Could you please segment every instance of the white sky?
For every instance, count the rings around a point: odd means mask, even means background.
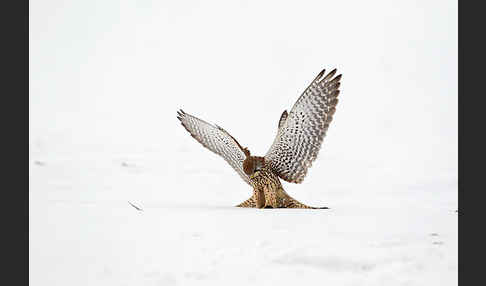
[[[381,175],[411,182],[437,180],[457,181],[457,1],[131,1],[30,1],[30,156],[84,156],[92,152],[134,154],[147,151],[164,156],[167,165],[179,165],[178,156],[200,156],[223,170],[225,162],[216,160],[189,136],[176,119],[176,110],[180,108],[205,120],[222,126],[256,155],[263,155],[272,143],[281,111],[290,108],[308,84],[323,67],[329,70],[336,67],[343,75],[339,105],[317,162],[313,167],[315,173],[340,166],[336,172],[367,172],[374,176],[367,166],[381,167],[388,172]],[[350,170],[349,165],[364,164]]]

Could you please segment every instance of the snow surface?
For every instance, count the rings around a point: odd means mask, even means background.
[[[292,3],[260,1],[30,1],[29,250],[29,285],[292,285],[309,283],[322,285],[457,285],[458,268],[457,89],[457,3],[453,1],[296,1]],[[178,108],[223,127],[256,155],[264,155],[274,139],[281,111],[289,109],[306,86],[322,68],[336,68],[343,74],[340,102],[319,156],[301,185],[282,182],[289,195],[311,206],[329,206],[330,210],[248,209],[233,207],[251,196],[251,190],[223,160],[204,148],[187,134],[175,117]]]

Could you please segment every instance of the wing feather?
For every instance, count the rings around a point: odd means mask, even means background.
[[[296,183],[301,183],[306,175],[308,170],[317,156],[326,133],[335,113],[338,100],[341,74],[335,77],[336,68],[323,77],[326,70],[321,71],[306,89],[293,106],[286,119],[279,128],[277,135],[271,147],[265,156],[265,160],[276,173],[283,179],[289,182]]]
[[[280,129],[283,124],[287,118],[288,114],[286,110],[285,109],[281,116],[279,121],[278,128]]]
[[[221,127],[217,125],[213,125],[192,115],[186,113],[182,110],[177,112],[178,118],[183,126],[191,135],[194,138],[205,147],[215,153],[221,156],[225,161],[229,163],[232,167],[246,183],[250,184],[249,177],[243,172],[243,162],[246,158],[245,148],[241,147],[237,140]]]

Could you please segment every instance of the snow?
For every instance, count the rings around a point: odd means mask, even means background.
[[[288,192],[305,203],[318,206],[330,206],[329,210],[266,209],[262,210],[231,207],[250,196],[250,189],[234,174],[225,170],[225,162],[221,159],[221,172],[213,171],[209,172],[164,170],[161,159],[132,158],[133,167],[125,167],[117,160],[87,158],[74,160],[46,160],[43,166],[31,164],[30,221],[30,279],[33,285],[189,285],[193,284],[212,285],[267,285],[323,282],[333,282],[339,285],[420,285],[425,282],[431,285],[455,285],[457,280],[457,188],[455,184],[428,184],[387,190],[381,187],[354,190],[350,188],[330,185],[323,189],[319,178],[311,179],[313,184],[302,184]],[[181,161],[188,165],[192,157],[181,153]],[[208,152],[201,152],[201,158],[213,156]],[[128,200],[143,210],[139,211],[129,205]]]
[[[32,285],[291,285],[306,283],[344,285],[457,285],[458,268],[457,89],[457,3],[450,1],[393,2],[389,1],[280,2],[234,1],[211,2],[185,1],[36,1],[30,3],[29,206],[29,278]],[[336,68],[343,74],[340,101],[319,155],[302,184],[282,183],[287,193],[307,205],[331,207],[327,210],[269,209],[234,208],[251,195],[251,190],[224,161],[192,139],[175,118],[178,108],[224,128],[255,155],[263,155],[273,141],[282,110],[289,110],[302,91],[322,68]]]

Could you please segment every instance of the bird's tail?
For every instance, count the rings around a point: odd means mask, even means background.
[[[245,201],[236,206],[237,207],[238,207],[255,208],[256,206],[256,202],[254,198],[254,196],[251,197]]]
[[[327,207],[314,207],[306,205],[296,200],[288,195],[287,196],[286,201],[285,199],[286,205],[282,207],[287,208],[294,208],[311,209],[330,209]]]

